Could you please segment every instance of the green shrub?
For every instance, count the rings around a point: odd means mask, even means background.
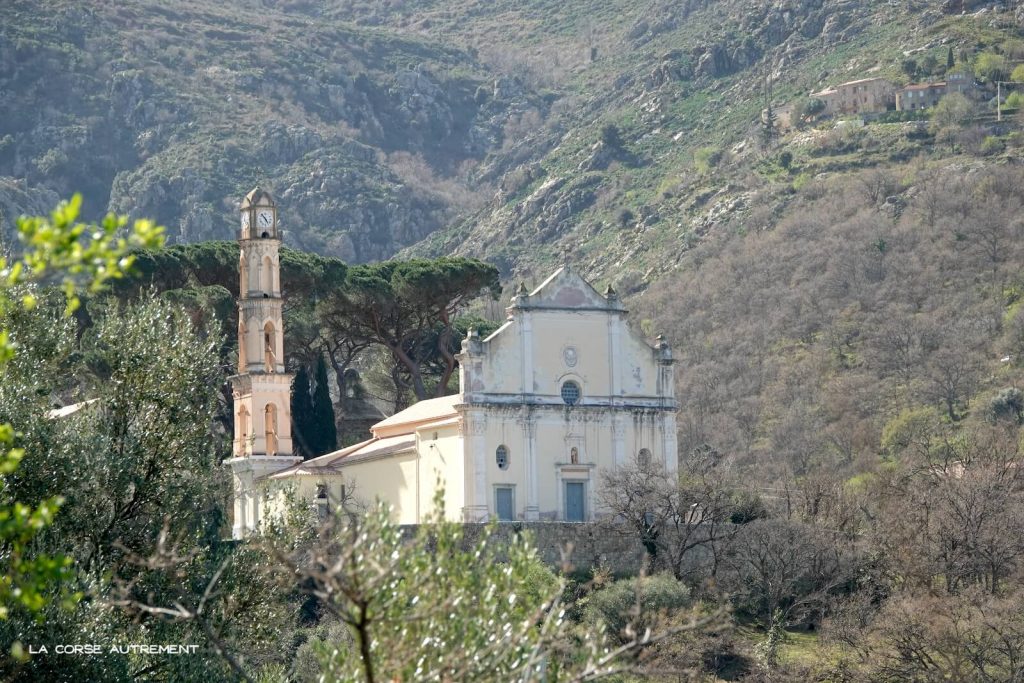
[[[1024,415],[1024,392],[1017,388],[1012,387],[1003,389],[989,401],[987,413],[991,421],[1008,420],[1020,424]]]
[[[718,148],[709,146],[696,149],[693,154],[694,158],[694,164],[697,171],[703,174],[707,173],[721,161],[722,153]]]
[[[601,130],[601,139],[604,144],[613,149],[619,149],[624,145],[621,137],[621,132],[617,125],[608,122]]]
[[[656,617],[661,612],[671,613],[690,606],[690,590],[670,574],[658,574],[653,576],[620,580],[596,592],[590,597],[585,612],[585,619],[591,623],[604,625],[609,635],[624,642],[629,639],[622,634],[629,623],[639,630],[651,625]],[[640,609],[637,615],[636,610],[638,602]]]
[[[974,72],[977,77],[988,81],[1005,80],[1009,74],[1009,68],[1006,58],[1002,55],[991,53],[983,53],[977,56],[974,66]]]
[[[988,155],[997,154],[1003,151],[1005,145],[999,137],[995,136],[986,136],[983,141],[980,150],[983,155]]]
[[[1024,103],[1024,93],[1020,92],[1012,92],[1006,99],[1004,105],[1006,108],[1015,109],[1019,109]]]

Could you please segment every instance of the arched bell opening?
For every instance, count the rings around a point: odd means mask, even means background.
[[[276,406],[272,403],[268,403],[265,409],[265,429],[266,451],[267,455],[276,455],[278,447],[277,432],[277,413]]]

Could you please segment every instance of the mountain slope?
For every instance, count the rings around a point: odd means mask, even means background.
[[[905,64],[910,54],[917,62],[940,66],[916,75],[920,79],[941,77],[951,49],[958,68],[966,68],[982,50],[1004,51],[1012,58],[1020,37],[1016,19],[1010,13],[946,16],[938,6],[825,1],[723,2],[662,3],[623,9],[622,19],[601,38],[598,58],[565,74],[559,90],[573,107],[554,107],[549,118],[518,145],[516,162],[502,166],[499,154],[477,168],[481,178],[500,186],[486,207],[414,248],[412,252],[485,254],[512,274],[535,276],[568,254],[593,277],[616,282],[627,293],[641,290],[680,263],[691,247],[735,215],[749,215],[758,228],[769,227],[783,217],[796,185],[820,173],[844,173],[870,167],[900,165],[918,154],[937,159],[955,155],[919,125],[879,124],[858,135],[863,139],[837,142],[838,134],[791,131],[785,125],[787,107],[826,85],[878,74],[906,84]],[[760,120],[770,82],[771,104],[778,114],[778,135],[765,145]],[[782,153],[799,163],[781,168]],[[545,2],[527,3],[536,13],[544,11]]]
[[[384,258],[435,230],[474,201],[472,191],[459,181],[462,171],[502,143],[504,121],[515,112],[545,104],[523,89],[493,97],[495,76],[464,51],[419,37],[405,36],[243,0],[168,4],[151,0],[84,4],[65,0],[4,3],[0,10],[0,183],[0,219],[8,230],[14,214],[75,191],[83,192],[92,217],[108,209],[153,217],[169,226],[172,239],[193,241],[233,235],[232,204],[257,181],[270,186],[280,198],[291,244],[358,262]]]

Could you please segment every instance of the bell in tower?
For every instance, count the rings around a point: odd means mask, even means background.
[[[270,194],[257,187],[247,194],[240,205],[241,225],[239,233],[239,277],[238,374],[231,378],[234,399],[235,437],[233,441],[233,457],[225,463],[231,467],[235,486],[233,537],[241,538],[256,529],[265,511],[258,482],[267,476],[297,463],[302,459],[292,455],[290,400],[292,375],[286,372],[284,352],[283,308],[280,280],[280,235],[277,223],[277,208]]]

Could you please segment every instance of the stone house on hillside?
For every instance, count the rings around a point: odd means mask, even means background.
[[[883,112],[895,106],[895,86],[887,79],[878,77],[851,81],[811,94],[810,97],[818,99],[825,103],[824,115],[870,113]]]
[[[940,82],[910,85],[903,88],[896,93],[896,107],[898,111],[910,111],[930,108],[935,106],[948,91],[946,81]]]

